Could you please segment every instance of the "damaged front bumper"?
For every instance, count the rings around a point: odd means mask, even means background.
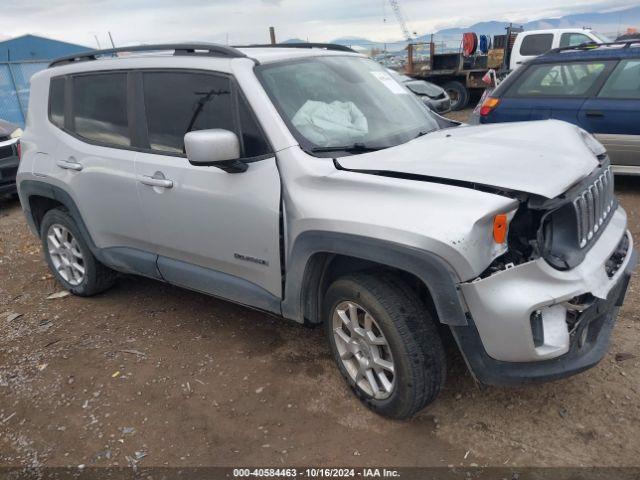
[[[596,364],[606,353],[618,310],[625,296],[629,278],[637,262],[637,257],[630,234],[626,229],[626,214],[622,208],[618,208],[607,227],[579,265],[568,271],[555,270],[542,258],[500,271],[488,277],[460,285],[460,289],[468,308],[468,325],[451,328],[470,370],[481,382],[489,384],[516,384],[539,380],[550,380],[575,374]],[[616,266],[611,268],[613,258]]]

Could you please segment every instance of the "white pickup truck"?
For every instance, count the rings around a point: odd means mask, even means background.
[[[557,48],[579,45],[586,43],[606,43],[611,41],[604,36],[588,28],[566,28],[564,29],[552,29],[525,31],[518,33],[512,48],[510,56],[509,65],[510,70],[515,70],[525,62],[538,56],[552,49]]]

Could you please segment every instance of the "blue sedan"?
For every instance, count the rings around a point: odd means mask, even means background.
[[[640,175],[640,40],[628,42],[598,45],[585,45],[554,50],[529,62],[523,67],[509,75],[479,106],[479,120],[482,124],[533,120],[558,119],[572,123],[595,135],[606,147],[615,172]]]

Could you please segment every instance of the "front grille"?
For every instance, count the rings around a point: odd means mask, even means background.
[[[567,270],[575,267],[581,262],[588,251],[596,242],[608,224],[617,208],[617,202],[614,195],[614,187],[613,176],[608,159],[604,158],[605,164],[595,170],[586,178],[559,197],[549,201],[549,206],[543,205],[541,208],[543,212],[538,236],[542,257],[553,267],[562,270]]]
[[[573,201],[577,222],[578,245],[583,249],[605,223],[614,210],[615,200],[613,175],[609,165],[593,182],[582,190]]]

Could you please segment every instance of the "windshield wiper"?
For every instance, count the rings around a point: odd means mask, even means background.
[[[356,143],[346,146],[335,146],[315,147],[308,150],[313,153],[335,152],[339,151],[343,151],[349,153],[357,153],[372,152],[380,150],[387,147],[372,147],[362,143]]]
[[[435,130],[428,130],[426,131],[422,131],[418,132],[418,134],[413,138],[415,139],[423,136],[433,132]]]

